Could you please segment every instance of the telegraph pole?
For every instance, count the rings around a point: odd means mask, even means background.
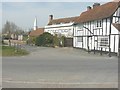
[[[11,34],[10,29],[8,33],[9,37],[9,46],[11,46],[11,39],[10,41],[11,37]]]

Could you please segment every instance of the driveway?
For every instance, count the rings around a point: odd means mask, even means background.
[[[79,49],[67,48],[54,48],[40,47],[30,46],[26,46],[22,48],[24,48],[31,52],[31,54],[26,56],[16,57],[5,57],[2,59],[2,63],[3,77],[2,76],[3,81],[2,84],[4,88],[117,88],[118,86],[118,58],[116,57],[100,56],[99,54],[93,55],[95,54],[89,54],[86,52]]]

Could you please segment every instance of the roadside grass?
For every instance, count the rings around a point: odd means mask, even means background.
[[[0,48],[0,52],[3,52],[1,53],[0,53],[2,57],[3,56],[19,56],[28,55],[30,53],[28,52],[27,51],[23,49],[18,49],[20,48],[16,49],[15,47],[5,46],[1,46]]]

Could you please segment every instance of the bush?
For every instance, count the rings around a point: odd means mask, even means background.
[[[23,41],[27,41],[28,37],[27,35],[23,35]]]
[[[40,46],[52,46],[53,44],[53,35],[49,34],[51,33],[46,32],[36,38],[35,45]]]
[[[29,37],[29,40],[26,41],[27,44],[35,44],[36,38],[37,37]]]
[[[60,37],[59,38],[56,34],[53,39],[54,47],[57,46],[64,47],[64,43],[65,37],[64,36]]]
[[[56,34],[53,38],[53,41],[54,47],[57,46],[59,46],[59,39]]]

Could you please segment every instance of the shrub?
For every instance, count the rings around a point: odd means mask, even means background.
[[[57,46],[59,46],[59,39],[56,34],[53,38],[53,41],[54,47]]]
[[[36,38],[37,37],[29,37],[29,40],[27,40],[27,44],[35,44]]]
[[[27,35],[23,35],[23,40],[26,41],[27,41],[28,37]]]
[[[53,44],[53,35],[49,34],[51,33],[46,32],[36,38],[35,45],[40,46],[52,46]]]
[[[60,37],[59,38],[56,34],[53,39],[54,47],[57,46],[64,47],[64,43],[65,37],[64,36]]]

